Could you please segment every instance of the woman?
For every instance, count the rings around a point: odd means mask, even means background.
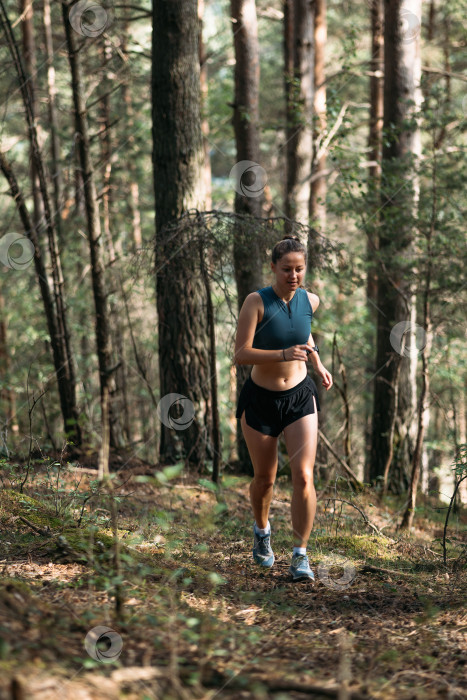
[[[319,351],[313,340],[310,330],[313,315],[319,304],[319,298],[302,287],[306,269],[306,250],[297,237],[288,235],[273,247],[271,267],[275,275],[274,284],[247,295],[239,315],[235,351],[235,363],[254,366],[240,393],[236,415],[241,421],[242,430],[254,469],[254,477],[250,485],[250,498],[255,521],[253,528],[254,535],[253,560],[264,567],[271,567],[275,561],[271,545],[271,531],[268,516],[278,464],[278,437],[283,432],[292,474],[293,492],[291,507],[294,542],[290,572],[294,581],[315,578],[305,553],[316,510],[316,496],[313,480],[318,431],[317,412],[319,405],[316,385],[308,375],[306,362],[310,359],[326,390],[332,387],[332,377],[320,361]]]

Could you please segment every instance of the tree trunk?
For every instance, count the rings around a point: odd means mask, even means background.
[[[57,340],[59,333],[52,293],[50,289],[43,256],[36,230],[27,210],[24,198],[12,169],[1,150],[0,152],[0,168],[8,182],[10,187],[10,193],[15,202],[26,235],[34,246],[34,263],[44,308],[53,356],[53,361],[59,384],[59,390],[64,391],[64,372],[60,373],[63,347]]]
[[[381,169],[381,156],[383,127],[384,87],[384,42],[383,27],[384,23],[383,0],[371,0],[371,26],[372,36],[370,70],[370,121],[368,143],[370,164],[368,173],[369,177],[368,185],[370,200],[378,209],[380,205],[378,197],[380,189]],[[378,241],[377,223],[366,232],[368,237],[367,250],[367,259],[369,264],[367,276],[367,298],[371,319],[376,320],[375,306],[377,294],[377,277],[374,259]]]
[[[110,64],[112,56],[111,45],[108,39],[104,38],[98,47],[102,66],[103,79],[101,83],[103,94],[100,106],[100,126],[99,139],[101,150],[101,162],[104,167],[102,194],[103,218],[103,226],[108,253],[109,282],[114,290],[119,288],[119,275],[117,253],[122,254],[121,243],[118,239],[114,242],[111,228],[112,192],[112,133],[110,96],[112,79],[112,75],[108,75],[106,67]],[[126,440],[131,442],[131,435],[126,376],[124,314],[121,299],[115,294],[110,296],[109,307],[109,314],[111,333],[119,365],[115,372],[115,389],[113,395],[113,409],[115,413],[121,416],[121,423],[114,424],[114,428],[121,428],[122,432],[114,433],[111,445],[116,446],[123,446]]]
[[[326,106],[325,55],[327,36],[326,0],[315,0],[314,23],[314,69],[313,104],[313,150],[312,173],[315,177],[312,179],[310,187],[309,216],[312,229],[308,243],[308,272],[312,279],[313,292],[320,295],[323,290],[324,282],[319,278],[318,266],[314,264],[320,243],[314,228],[323,236],[326,231],[326,204],[327,182],[325,174],[327,157],[325,149],[318,155],[318,146],[325,136],[327,124]],[[317,388],[321,409],[319,416],[320,429],[323,433],[327,433],[327,407],[326,392],[321,382],[317,382]],[[318,441],[316,461],[325,468],[328,461],[328,451],[322,440]],[[314,330],[313,337],[319,348],[322,344],[322,336]],[[326,479],[326,472],[321,475]]]
[[[209,261],[209,251],[206,251],[206,247],[202,238],[199,247],[200,251],[200,268],[205,288],[206,306],[209,335],[209,359],[212,417],[213,445],[213,457],[212,478],[213,482],[218,483],[220,476],[220,467],[222,459],[222,446],[219,414],[218,399],[217,369],[216,364],[215,315],[212,300],[210,277],[212,271],[207,267],[206,262]]]
[[[414,350],[414,317],[412,247],[415,215],[418,198],[415,163],[420,146],[417,118],[417,113],[420,102],[419,89],[421,71],[419,37],[421,21],[421,0],[413,0],[402,5],[402,0],[387,0],[385,7],[384,47],[385,67],[384,96],[384,130],[387,136],[383,146],[382,161],[382,207],[378,257],[377,330],[377,346],[371,450],[370,479],[374,481],[383,476],[389,455],[394,447],[394,457],[389,479],[390,490],[401,493],[407,486],[407,447],[410,436],[410,406],[415,388],[413,370],[416,357]],[[394,415],[394,397],[398,393],[398,416]],[[391,428],[395,424],[394,444],[391,444]],[[399,387],[396,386],[398,368],[400,372]]]
[[[187,0],[183,3],[153,0],[153,65],[152,72],[153,158],[156,211],[156,274],[161,412],[167,411],[161,419],[160,461],[167,464],[174,463],[183,455],[186,461],[201,468],[207,456],[212,456],[211,441],[212,429],[209,388],[208,333],[203,285],[198,265],[199,253],[195,227],[179,218],[190,209],[202,210],[204,205],[203,169],[204,157],[200,110],[199,38],[197,0]],[[182,406],[194,414],[190,423],[177,430],[172,430],[169,409],[178,402],[168,394],[182,394]]]
[[[35,245],[35,264],[47,316],[49,332],[54,332],[50,337],[57,380],[61,411],[64,423],[64,430],[68,440],[77,446],[81,444],[81,432],[78,420],[79,413],[76,401],[75,372],[66,317],[66,307],[63,277],[54,224],[55,217],[49,201],[45,168],[39,144],[36,122],[38,116],[34,111],[34,101],[31,83],[23,68],[17,44],[2,0],[0,0],[0,22],[7,38],[9,48],[18,77],[28,125],[34,171],[38,179],[41,202],[40,207],[44,215],[47,234],[53,284],[53,297],[50,291],[47,277],[43,250],[39,248],[40,231],[32,224],[24,203],[16,202],[23,224],[28,220],[28,226],[25,230],[25,234]],[[2,170],[10,185],[12,196],[21,196],[18,183],[8,162],[2,155]],[[36,212],[40,206],[36,203]]]
[[[122,91],[125,114],[125,118],[128,129],[127,151],[129,156],[128,161],[129,180],[130,195],[128,203],[131,212],[132,232],[132,237],[136,251],[142,247],[142,239],[141,218],[139,198],[139,189],[137,171],[135,164],[136,155],[135,148],[134,125],[134,113],[131,93],[129,85],[130,75],[127,75],[123,81]],[[124,18],[124,22],[122,32],[122,45],[121,49],[126,61],[128,61],[128,49],[127,45],[129,32],[129,18],[132,11],[127,5],[123,10]]]
[[[11,361],[8,345],[7,334],[7,323],[3,291],[0,284],[0,425],[1,436],[0,453],[4,455],[7,448],[7,441],[8,431],[11,431],[15,436],[18,432],[19,428],[16,413],[16,399],[15,392],[12,385],[10,373]]]
[[[265,173],[259,163],[259,51],[257,28],[256,8],[254,0],[231,0],[232,25],[235,57],[235,90],[233,110],[233,123],[236,143],[237,161],[233,177],[235,189],[235,213],[260,218],[263,212]],[[258,223],[243,220],[235,225],[233,252],[238,308],[239,312],[247,295],[263,286],[262,267],[264,252]],[[242,434],[240,420],[237,420],[237,436],[239,465],[240,469],[251,473],[249,454]],[[237,369],[237,401],[243,384],[251,370],[251,366],[239,365]]]
[[[326,169],[326,151],[317,158],[317,142],[323,139],[327,126],[326,103],[325,62],[325,55],[327,34],[326,0],[315,0],[314,27],[314,96],[313,100],[315,120],[314,124],[313,145],[314,152],[313,165],[313,175],[321,175]],[[324,235],[326,228],[326,204],[327,182],[326,177],[322,176],[312,179],[310,197],[310,208],[309,213],[312,225],[317,227],[320,233]]]
[[[384,90],[384,35],[383,31],[384,19],[383,0],[371,0],[370,10],[372,39],[371,43],[370,78],[370,121],[368,141],[370,167],[368,171],[368,195],[371,211],[371,218],[367,232],[367,272],[366,289],[367,309],[372,328],[377,326],[377,259],[380,198],[381,168],[383,124]],[[365,482],[369,481],[371,445],[371,400],[369,396],[365,403]],[[368,380],[370,383],[375,373],[375,368],[373,362],[366,370]],[[375,340],[374,333],[371,331],[370,346],[374,346]]]
[[[36,119],[36,125],[39,137],[38,120],[39,113],[36,95],[37,94],[36,81],[37,68],[36,63],[36,57],[33,22],[33,4],[27,0],[19,0],[20,12],[24,62],[29,82],[29,90],[31,109]],[[43,208],[41,199],[39,179],[34,158],[32,156],[33,144],[30,142],[30,149],[31,153],[30,162],[30,173],[34,206],[33,213],[34,224],[38,231],[43,217]]]
[[[84,92],[81,64],[76,44],[76,38],[68,17],[68,6],[64,1],[62,8],[71,74],[75,124],[83,183],[83,188],[90,253],[92,284],[96,317],[95,320],[96,342],[99,370],[101,414],[102,424],[102,438],[99,456],[99,478],[102,479],[108,472],[109,440],[112,445],[118,445],[117,437],[120,433],[119,418],[112,406],[112,395],[115,386],[113,376],[114,369],[113,363],[110,330],[108,297],[105,279],[105,273],[101,243],[101,227],[93,166],[91,157],[88,127],[87,110]],[[108,417],[109,425],[105,424]]]
[[[203,172],[204,176],[205,202],[205,207],[209,212],[212,208],[211,185],[211,166],[209,150],[209,122],[207,116],[208,105],[207,101],[208,97],[208,81],[207,60],[204,42],[203,41],[203,30],[204,0],[198,0],[199,38],[200,83],[201,97],[201,128],[203,136],[204,164]]]
[[[421,134],[419,123],[423,98],[421,87],[421,47],[420,43],[421,29],[422,0],[412,0],[404,2],[401,11],[402,28],[404,35],[402,46],[404,56],[405,90],[402,94],[407,119],[412,121],[407,148],[411,155],[412,164],[407,172],[402,165],[399,175],[399,184],[405,188],[410,176],[412,191],[410,204],[407,209],[408,215],[412,217],[412,233],[416,230],[417,224],[420,189],[420,181],[418,173],[418,165],[421,154]],[[399,398],[395,429],[395,446],[392,470],[394,475],[392,490],[397,490],[397,484],[407,486],[416,443],[417,429],[417,383],[416,378],[418,354],[416,343],[416,298],[411,280],[410,280],[408,345],[411,351],[401,364],[399,383]],[[408,250],[407,260],[411,261],[412,252],[411,245]],[[414,273],[413,267],[410,263],[410,273],[408,266],[407,273],[413,277]]]
[[[308,224],[310,201],[310,180],[313,142],[312,133],[313,98],[314,75],[313,70],[314,57],[313,53],[314,39],[314,0],[286,0],[284,7],[284,28],[286,115],[286,177],[285,210],[286,216],[303,224]],[[293,223],[287,228],[293,231]],[[306,238],[301,242],[306,245]]]
[[[427,401],[430,386],[429,365],[432,343],[432,325],[430,307],[432,268],[433,255],[432,250],[433,235],[436,229],[437,209],[437,176],[436,147],[433,143],[432,190],[432,207],[430,228],[427,237],[425,286],[423,294],[423,326],[425,330],[425,342],[422,352],[422,383],[418,411],[418,427],[412,465],[412,469],[408,497],[408,503],[399,528],[408,530],[412,527],[416,502],[418,485],[420,476],[425,432],[428,426],[429,415]]]
[[[47,75],[47,99],[49,118],[49,125],[51,140],[51,160],[53,172],[53,197],[55,212],[56,212],[55,223],[59,245],[63,246],[62,226],[61,203],[63,188],[62,170],[60,160],[60,149],[59,130],[56,106],[56,100],[57,90],[55,82],[55,71],[53,63],[54,52],[51,19],[51,15],[50,0],[44,0],[44,23],[45,45],[48,66]]]

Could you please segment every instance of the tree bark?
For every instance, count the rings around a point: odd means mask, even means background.
[[[207,116],[208,82],[207,59],[205,47],[203,40],[203,30],[204,0],[198,0],[199,38],[200,83],[201,97],[201,128],[203,136],[204,164],[203,172],[204,176],[205,202],[205,207],[209,212],[212,208],[211,185],[211,166],[209,148],[209,122]]]
[[[239,170],[235,185],[235,213],[260,218],[263,212],[265,175],[259,163],[260,155],[259,144],[259,48],[257,30],[256,8],[254,0],[231,0],[232,26],[234,38],[235,64],[235,91],[233,109],[233,122],[238,163],[247,162],[251,165],[246,165]],[[235,231],[234,248],[234,264],[237,283],[239,309],[247,294],[259,288],[262,283],[261,241],[256,234],[254,221],[251,226],[237,227]]]
[[[55,223],[59,245],[63,246],[62,226],[61,225],[62,219],[61,210],[62,206],[61,202],[63,190],[63,182],[61,165],[60,160],[60,151],[59,128],[57,115],[56,102],[57,89],[55,81],[55,71],[53,63],[54,52],[51,19],[51,15],[50,0],[44,0],[44,10],[43,14],[44,22],[45,47],[48,65],[47,72],[47,99],[49,118],[49,124],[51,139],[51,158],[53,173],[53,197],[55,212],[56,212]]]
[[[212,478],[213,482],[218,483],[220,476],[220,467],[222,459],[222,448],[218,401],[218,392],[216,358],[215,323],[215,316],[212,298],[210,279],[211,270],[206,267],[206,257],[209,262],[209,254],[206,250],[203,238],[200,241],[200,268],[205,288],[208,326],[209,330],[209,360],[212,416],[213,442],[213,457]]]
[[[408,503],[401,522],[400,529],[410,529],[413,524],[416,502],[418,485],[420,477],[423,446],[424,437],[428,424],[429,414],[427,410],[427,398],[429,394],[430,381],[428,364],[431,351],[432,341],[432,328],[430,310],[430,298],[431,260],[429,257],[426,281],[427,286],[424,293],[424,326],[426,334],[426,342],[422,352],[422,383],[418,411],[418,427],[412,465],[408,496]]]
[[[370,200],[379,208],[380,203],[378,199],[381,175],[381,167],[383,124],[384,92],[384,42],[383,27],[384,23],[383,0],[371,0],[371,28],[372,36],[370,70],[370,123],[368,141],[370,167],[368,171]],[[367,279],[367,298],[371,319],[376,320],[375,307],[377,292],[377,276],[374,260],[378,242],[377,223],[367,233],[368,238],[367,251],[368,268]]]
[[[327,180],[324,174],[326,167],[327,154],[325,149],[318,155],[319,145],[325,137],[327,124],[326,105],[325,56],[327,37],[327,25],[326,0],[314,0],[314,74],[313,97],[313,150],[312,173],[319,176],[311,180],[310,188],[309,217],[312,228],[308,242],[308,272],[312,279],[313,291],[319,295],[323,290],[323,282],[319,277],[318,267],[319,255],[319,239],[316,233],[315,228],[323,236],[326,231],[326,206]],[[317,388],[321,409],[319,416],[320,429],[325,433],[327,429],[327,401],[325,397],[326,392],[321,382],[317,382]],[[325,467],[328,461],[328,451],[322,441],[318,441],[316,461]],[[316,345],[321,346],[322,342],[322,336],[314,330],[313,335]]]
[[[367,310],[372,329],[377,323],[377,264],[378,232],[380,217],[378,213],[381,197],[380,191],[384,100],[384,19],[383,0],[371,0],[370,8],[371,24],[370,95],[370,122],[368,140],[370,166],[368,172],[368,197],[372,214],[367,232],[367,271],[366,290]],[[371,445],[371,397],[365,401],[365,481],[369,481]],[[373,361],[366,371],[369,383],[376,372]],[[370,346],[374,346],[375,338],[372,330],[370,341]]]
[[[119,289],[119,275],[117,255],[122,254],[121,243],[118,238],[114,241],[111,228],[112,214],[112,133],[110,96],[112,79],[106,67],[110,64],[112,57],[112,49],[108,38],[104,38],[99,45],[99,53],[101,61],[103,77],[101,83],[103,95],[100,105],[100,123],[99,140],[101,152],[101,161],[104,171],[102,192],[103,226],[108,253],[109,282],[113,289]],[[114,374],[115,386],[112,399],[114,413],[121,416],[121,421],[114,423],[114,432],[112,439],[112,446],[123,446],[125,441],[131,441],[131,433],[128,400],[125,354],[125,331],[123,321],[124,316],[121,300],[117,295],[111,295],[109,303],[109,312],[110,330],[118,359],[119,365]]]
[[[95,311],[96,346],[98,355],[102,433],[98,467],[100,480],[108,475],[109,445],[118,445],[117,435],[120,435],[119,418],[112,406],[112,394],[115,389],[113,374],[116,368],[113,363],[110,329],[108,296],[106,287],[105,272],[101,242],[101,227],[93,166],[92,162],[88,129],[88,119],[81,65],[76,39],[68,17],[68,5],[63,1],[62,10],[71,74],[75,124],[83,183],[83,187],[90,255],[92,283]]]
[[[134,124],[134,113],[132,101],[132,97],[129,85],[130,74],[123,79],[122,91],[126,122],[128,127],[128,165],[130,185],[130,196],[128,202],[131,214],[132,230],[132,237],[136,251],[142,247],[142,239],[141,218],[139,196],[139,188],[135,158],[136,154],[135,149]],[[127,46],[129,31],[129,18],[131,11],[127,6],[123,9],[124,19],[122,34],[122,54],[128,62],[128,46]]]
[[[323,173],[326,169],[326,151],[317,158],[317,142],[323,139],[327,127],[326,104],[325,56],[327,33],[326,0],[315,0],[314,27],[314,93],[313,100],[315,120],[314,124],[313,145],[314,154],[313,163],[313,174]],[[309,213],[312,225],[317,227],[320,233],[324,235],[326,228],[326,203],[327,181],[325,176],[312,179],[310,197],[310,209]]]
[[[55,217],[50,204],[44,164],[39,143],[36,121],[38,116],[34,110],[33,89],[23,67],[18,48],[3,1],[0,0],[0,23],[3,27],[18,78],[27,120],[31,145],[31,155],[34,165],[34,172],[37,176],[41,201],[40,205],[35,201],[36,211],[43,211],[47,234],[53,284],[53,296],[51,295],[48,283],[43,250],[39,250],[40,229],[31,224],[30,217],[23,203],[23,209],[16,203],[23,223],[27,220],[29,224],[24,233],[35,245],[35,264],[47,316],[49,332],[54,332],[50,337],[64,427],[66,438],[76,446],[80,445],[82,440],[81,431],[78,421],[79,414],[76,399],[75,373],[66,316],[66,307],[64,283],[54,224]],[[2,155],[2,170],[10,185],[12,196],[20,195],[19,185],[7,160]]]
[[[310,201],[310,181],[309,177],[311,173],[313,140],[312,127],[314,74],[313,70],[314,58],[314,0],[287,0],[284,4],[284,33],[286,113],[286,177],[285,210],[286,216],[303,224],[308,224]],[[289,224],[288,230],[293,231],[293,224]],[[301,242],[306,246],[307,242],[305,237]]]
[[[265,173],[259,163],[260,156],[259,145],[259,78],[260,74],[256,8],[254,0],[231,0],[232,27],[235,56],[235,89],[233,109],[233,122],[236,146],[238,170],[235,180],[235,213],[255,217],[261,217],[263,212]],[[263,286],[262,264],[264,252],[258,225],[253,221],[244,220],[237,223],[234,230],[233,260],[237,291],[237,301],[239,312],[247,295]],[[240,420],[237,420],[237,436],[239,468],[244,471],[252,473],[248,451],[242,434]],[[251,366],[239,365],[237,369],[237,401],[244,382],[251,371]]]
[[[410,437],[410,407],[415,388],[414,372],[416,353],[414,346],[414,315],[412,249],[415,216],[418,199],[416,176],[416,156],[421,151],[417,119],[420,102],[419,89],[421,71],[419,37],[421,22],[421,0],[413,0],[402,4],[402,0],[387,0],[385,4],[384,50],[385,64],[384,105],[384,130],[387,135],[382,151],[382,207],[378,257],[377,332],[376,376],[375,380],[371,451],[370,480],[374,481],[383,476],[388,457],[394,446],[394,457],[389,479],[390,490],[400,492],[408,486],[406,470],[408,466],[406,446]],[[393,398],[398,392],[398,412],[393,446],[390,434],[395,419]],[[407,337],[405,355],[401,343],[404,333]],[[395,386],[400,359],[399,387]]]
[[[194,412],[193,419],[186,429],[173,430],[161,421],[160,462],[170,464],[183,457],[187,463],[201,467],[212,452],[211,443],[212,430],[209,383],[208,332],[203,285],[198,264],[199,254],[196,226],[181,218],[189,209],[204,209],[203,165],[204,157],[200,109],[199,27],[196,0],[187,0],[183,3],[153,0],[153,61],[152,74],[153,158],[156,211],[156,284],[158,322],[160,399],[171,393],[178,393],[188,399]]]

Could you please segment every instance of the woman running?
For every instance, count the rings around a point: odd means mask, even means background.
[[[314,578],[307,556],[306,549],[316,510],[316,496],[313,479],[313,471],[317,445],[319,400],[315,383],[308,375],[306,362],[310,358],[316,373],[327,391],[332,387],[332,377],[320,361],[319,352],[310,332],[312,317],[319,304],[318,296],[308,292],[301,286],[306,273],[306,250],[296,236],[287,235],[273,247],[271,267],[275,275],[275,284],[251,293],[246,297],[239,315],[235,349],[235,364],[254,366],[240,393],[236,414],[241,421],[242,430],[254,469],[254,477],[250,485],[250,499],[255,521],[254,528],[253,561],[264,567],[271,567],[275,561],[271,545],[271,530],[268,518],[278,464],[278,437],[283,432],[291,469],[293,489],[291,508],[294,543],[290,572],[294,581]]]

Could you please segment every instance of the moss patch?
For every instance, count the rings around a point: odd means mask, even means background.
[[[63,527],[63,520],[52,515],[48,509],[35,499],[25,494],[12,490],[3,489],[0,493],[0,521],[8,521],[11,516],[23,516],[39,527],[59,528]]]
[[[313,532],[310,541],[310,547],[321,553],[328,554],[348,555],[357,559],[365,559],[369,558],[373,559],[388,560],[396,559],[395,553],[388,548],[390,541],[384,537],[371,535],[319,535],[313,536]]]

